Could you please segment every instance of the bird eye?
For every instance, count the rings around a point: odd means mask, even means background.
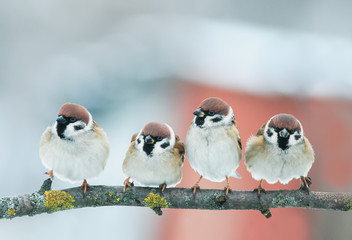
[[[159,136],[157,137],[157,141],[161,141],[163,138]]]
[[[215,112],[211,110],[211,111],[208,112],[208,115],[212,116],[215,115]]]
[[[74,117],[72,117],[68,120],[71,122],[74,122],[78,120]]]

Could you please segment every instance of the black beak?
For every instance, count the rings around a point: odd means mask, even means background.
[[[200,109],[202,108],[200,108],[196,109],[193,113],[194,115],[200,117],[204,117],[205,115],[205,113]]]
[[[148,144],[153,144],[155,142],[153,138],[152,137],[148,135],[148,136],[145,137],[145,143]]]
[[[59,116],[56,120],[58,123],[59,124],[67,124],[67,121],[63,116]]]
[[[279,136],[282,137],[286,138],[290,135],[288,131],[284,128],[284,129],[279,132]]]

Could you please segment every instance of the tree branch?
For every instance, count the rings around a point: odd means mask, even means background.
[[[57,211],[79,208],[89,207],[112,206],[148,206],[161,216],[160,208],[164,207],[163,202],[167,204],[168,208],[181,209],[236,210],[259,210],[267,217],[271,217],[269,208],[296,208],[319,209],[329,209],[345,211],[352,210],[352,193],[314,192],[307,193],[301,190],[288,190],[268,191],[262,194],[259,201],[257,194],[250,191],[232,191],[226,198],[224,190],[200,189],[194,196],[190,188],[171,188],[167,189],[162,193],[158,188],[140,187],[128,188],[125,194],[123,191],[123,186],[91,186],[85,195],[80,187],[56,191],[51,191],[51,179],[47,179],[38,192],[15,197],[5,197],[0,199],[0,218],[12,218],[26,215],[31,216],[43,213],[51,213]],[[160,197],[155,199],[150,198],[154,196]],[[145,200],[149,196],[149,200]]]

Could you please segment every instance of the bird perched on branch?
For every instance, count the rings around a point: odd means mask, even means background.
[[[82,187],[86,194],[88,184],[86,179],[93,178],[99,175],[104,169],[109,153],[109,141],[103,129],[93,120],[91,115],[85,107],[76,104],[66,103],[59,109],[58,117],[53,125],[47,128],[42,135],[40,143],[40,155],[43,165],[50,170],[47,174],[53,177],[54,175],[63,181],[74,182],[83,181]]]
[[[278,114],[269,119],[269,121],[261,127],[256,135],[249,138],[244,155],[247,169],[255,180],[260,181],[256,190],[259,198],[262,191],[266,191],[262,188],[262,180],[266,180],[269,184],[273,184],[279,181],[281,184],[286,184],[294,178],[301,180],[301,188],[309,192],[309,187],[311,183],[311,179],[307,177],[308,173],[311,168],[314,161],[314,151],[309,141],[304,135],[303,128],[299,120],[289,114]]]
[[[192,168],[200,174],[200,178],[192,188],[194,195],[199,187],[199,182],[203,177],[214,182],[220,182],[226,180],[226,185],[225,190],[227,196],[230,190],[229,181],[230,176],[241,178],[236,171],[240,163],[242,146],[233,111],[231,107],[226,102],[218,98],[212,97],[204,100],[200,105],[193,113],[195,116],[188,130],[186,137],[186,149],[187,157]]]
[[[145,186],[159,186],[163,192],[167,186],[175,186],[181,181],[182,177],[181,167],[183,166],[184,156],[184,145],[169,125],[157,122],[150,122],[144,126],[142,130],[138,133],[133,135],[131,143],[123,163],[123,171],[127,178],[124,182],[124,193],[127,187],[131,187],[130,178]]]

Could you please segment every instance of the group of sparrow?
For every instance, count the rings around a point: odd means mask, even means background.
[[[213,97],[204,100],[193,113],[195,116],[187,132],[185,146],[167,123],[148,122],[139,133],[134,134],[124,160],[122,170],[127,177],[124,183],[124,192],[127,187],[133,187],[130,178],[145,186],[159,186],[163,192],[167,186],[176,186],[181,180],[185,152],[192,168],[199,173],[200,177],[192,188],[195,195],[202,177],[215,182],[221,182],[226,180],[225,192],[227,196],[230,190],[229,177],[241,178],[236,171],[241,161],[242,145],[233,110],[226,102],[219,98]],[[106,134],[100,126],[93,120],[91,115],[86,108],[76,104],[66,103],[59,110],[58,117],[52,126],[48,127],[42,135],[40,145],[40,155],[43,165],[51,171],[45,173],[52,177],[55,176],[64,181],[74,182],[83,181],[82,187],[86,193],[88,185],[86,179],[95,177],[104,170],[109,153],[109,142]],[[254,179],[260,182],[258,188],[255,189],[259,197],[263,190],[261,181],[266,180],[270,185],[279,182],[286,184],[293,179],[300,179],[301,188],[309,192],[311,180],[307,175],[314,161],[314,152],[311,145],[305,135],[300,121],[290,114],[279,114],[272,117],[260,128],[255,136],[251,136],[248,140],[244,155],[245,164]]]

